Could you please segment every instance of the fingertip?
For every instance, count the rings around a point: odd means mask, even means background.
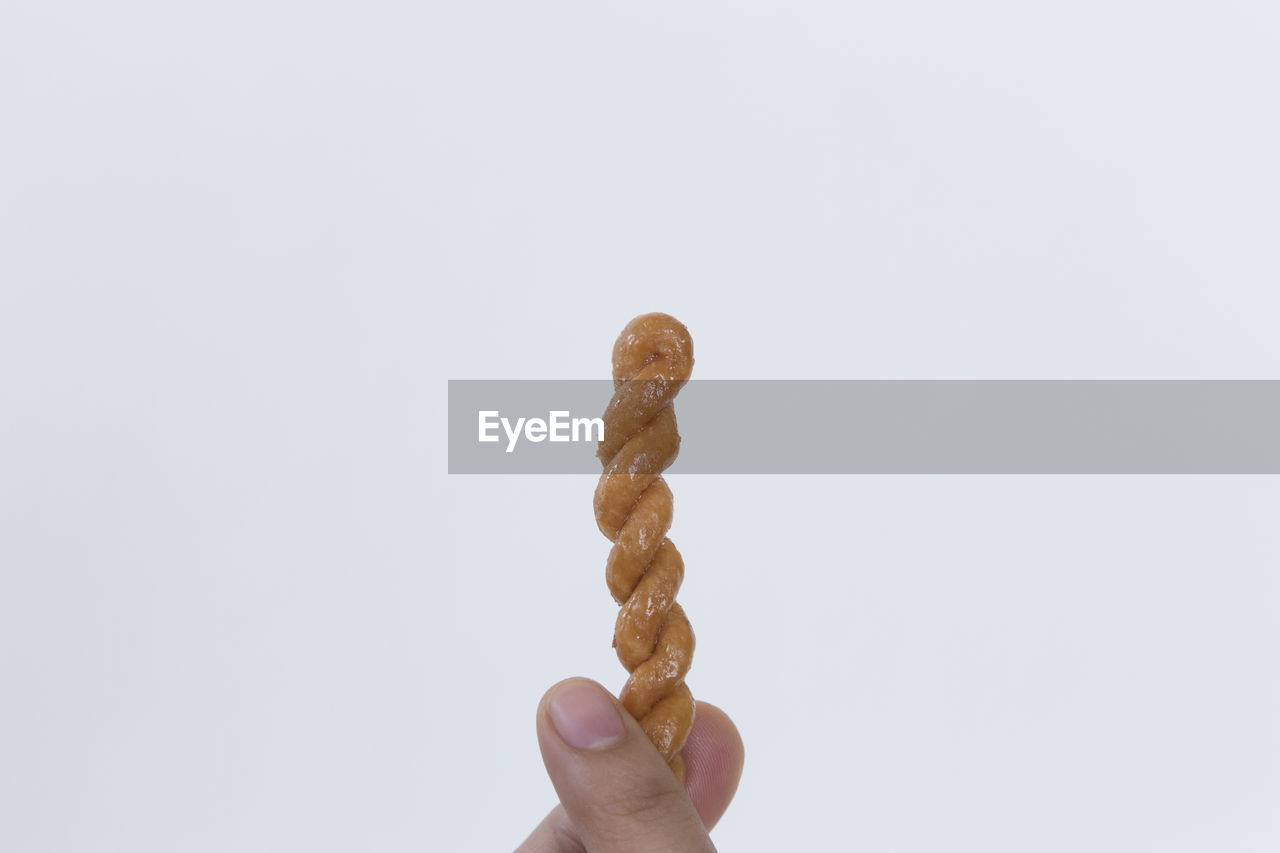
[[[608,748],[621,741],[627,731],[617,701],[596,682],[580,678],[566,680],[554,686],[544,697],[547,715],[560,738],[569,747],[580,750],[598,750]]]
[[[744,767],[745,755],[744,744],[736,726],[725,712],[710,703],[698,701],[692,730],[682,752],[687,768],[685,786],[705,826],[710,830],[722,817],[736,793]]]

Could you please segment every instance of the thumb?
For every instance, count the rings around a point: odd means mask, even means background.
[[[537,721],[538,738],[546,768],[570,823],[589,853],[632,853],[636,851],[715,851],[702,821],[684,788],[636,722],[603,687],[593,681],[579,678],[560,682],[549,690],[539,706]]]

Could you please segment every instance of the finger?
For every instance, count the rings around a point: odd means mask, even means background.
[[[701,817],[686,791],[635,721],[602,686],[585,679],[569,679],[554,686],[544,697],[537,713],[537,731],[544,762],[573,831],[589,853],[636,853],[658,851],[714,851]]]
[[[742,740],[730,718],[719,708],[706,702],[698,702],[693,726],[682,752],[686,763],[685,787],[706,828],[710,830],[723,815],[735,793],[742,773],[744,752]],[[562,806],[557,805],[515,853],[581,853],[583,848]]]
[[[744,749],[742,740],[734,724],[724,712],[710,703],[699,701],[692,729],[682,751],[686,767],[685,786],[695,807],[708,831],[713,828],[725,812],[738,787],[744,765]]]

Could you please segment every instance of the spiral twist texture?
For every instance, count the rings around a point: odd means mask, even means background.
[[[691,374],[693,362],[692,342],[686,327],[670,315],[656,313],[638,316],[625,327],[614,346],[612,361],[615,393],[603,417],[604,431],[597,455],[605,466],[594,495],[595,516],[599,529],[613,544],[606,567],[607,586],[620,607],[614,632],[614,647],[629,676],[620,697],[622,705],[639,723],[679,779],[684,779],[683,747],[693,722],[695,703],[684,681],[692,660],[695,638],[683,609],[675,600],[684,575],[683,560],[667,535],[672,519],[672,493],[660,474],[676,459],[680,442],[672,402]]]

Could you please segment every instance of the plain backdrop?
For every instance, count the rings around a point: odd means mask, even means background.
[[[7,0],[0,12],[0,849],[11,852],[510,850],[555,802],[534,742],[533,709],[548,685],[573,674],[621,687],[589,477],[448,477],[444,429],[447,378],[604,378],[614,335],[637,312],[667,310],[692,329],[700,378],[1280,378],[1280,62],[1277,9],[1267,2],[882,3],[86,2]],[[676,470],[674,538],[687,558],[684,600],[700,642],[689,684],[739,722],[748,755],[739,797],[714,835],[722,851],[1273,851],[1280,847],[1280,526],[1280,480],[1264,477],[690,477]],[[823,424],[810,441],[839,441],[840,424]]]

